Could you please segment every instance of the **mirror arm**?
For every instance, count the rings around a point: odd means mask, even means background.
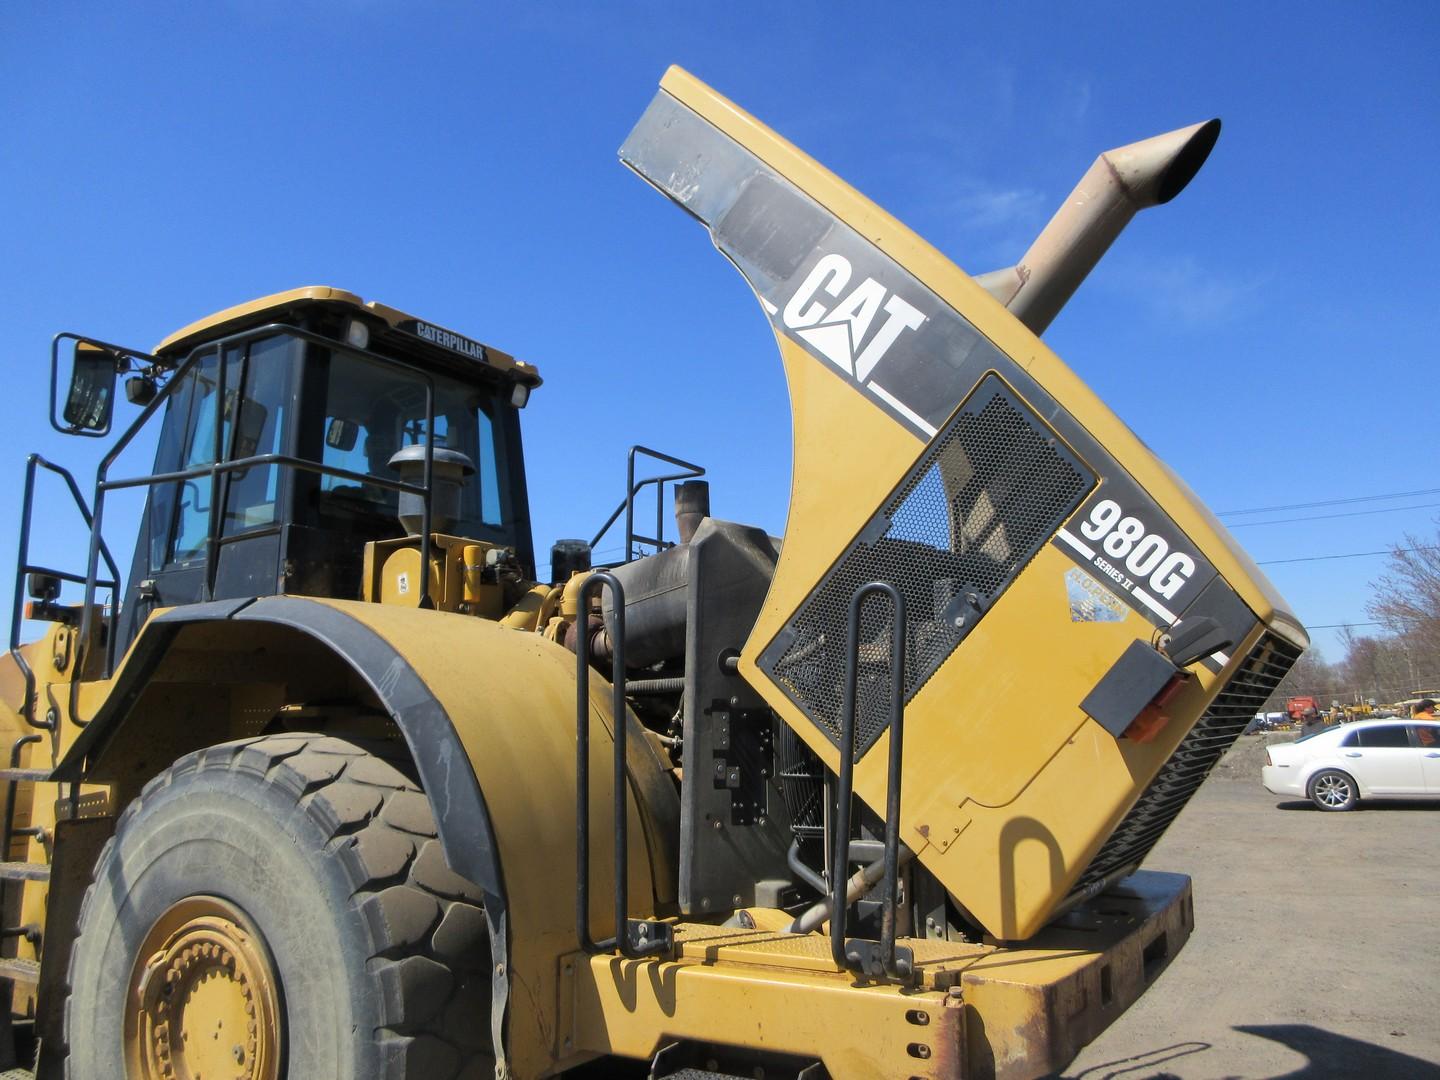
[[[152,354],[68,331],[62,331],[52,337],[50,364],[50,398],[49,421],[52,428],[61,434],[95,438],[108,437],[112,426],[108,420],[102,429],[92,431],[59,423],[59,367],[61,343],[65,341],[73,342],[77,347],[83,344],[113,354],[117,359],[117,375],[133,361],[137,361],[149,366],[152,370],[165,367],[164,361]]]

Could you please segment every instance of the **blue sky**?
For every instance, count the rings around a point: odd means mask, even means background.
[[[10,405],[0,465],[0,507],[19,509],[24,454],[35,449],[93,479],[96,442],[55,436],[44,420],[49,337],[63,328],[142,347],[209,311],[300,284],[334,284],[451,327],[537,363],[546,381],[524,416],[536,545],[593,532],[623,493],[625,448],[641,442],[708,466],[715,515],[781,529],[789,486],[789,409],[772,337],[746,286],[692,222],[617,164],[615,153],[670,62],[683,64],[865,192],[973,273],[1012,263],[1100,150],[1218,115],[1226,127],[1206,169],[1176,202],[1140,216],[1046,334],[1046,340],[1217,512],[1437,488],[1440,168],[1440,8],[1430,4],[1205,4],[1174,14],[1167,5],[730,5],[712,15],[662,4],[258,3],[8,5],[0,20],[4,139],[0,163],[0,357]],[[1379,550],[1411,531],[1434,531],[1440,494],[1272,516],[1307,520],[1235,530],[1260,561]],[[1366,586],[1382,558],[1271,565],[1274,582],[1309,624],[1365,621]],[[79,565],[78,523],[57,512],[37,524],[40,548]],[[120,512],[106,533],[127,559],[132,520]],[[13,565],[13,530],[0,530],[0,565]],[[1334,633],[1319,630],[1316,642],[1335,660]],[[1387,512],[1321,520],[1320,513],[1383,509]]]

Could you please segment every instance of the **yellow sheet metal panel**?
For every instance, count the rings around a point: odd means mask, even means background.
[[[674,929],[679,958],[718,963],[788,969],[837,975],[828,933],[818,932],[799,934],[789,932],[788,927],[795,921],[793,915],[787,915],[769,928],[746,929],[733,926],[692,923],[681,923]],[[970,942],[904,938],[903,943],[912,953],[913,975],[906,983],[917,989],[946,989],[955,982],[954,972],[967,968],[996,951],[994,946]]]
[[[1180,746],[1188,784],[1203,776],[1209,735],[1181,742],[1228,682],[1241,687],[1222,704],[1225,725],[1268,693],[1306,637],[1266,580],[1202,505],[1043,343],[955,265],[867,199],[693,77],[674,68],[621,151],[622,161],[707,227],[714,242],[754,288],[777,336],[791,396],[795,465],[785,543],[764,608],[742,653],[741,672],[832,770],[837,768],[849,598],[867,580],[894,582],[907,600],[907,727],[902,824],[906,840],[957,901],[996,937],[1021,938],[1034,933],[1061,902],[1149,851],[1147,788]],[[1140,710],[1104,713],[1107,731],[1081,707],[1136,644],[1155,664],[1172,628],[1204,624],[1213,619],[1218,635],[1208,654],[1188,661],[1189,683],[1168,705],[1169,722],[1152,743],[1121,737]],[[873,808],[885,804],[887,612],[866,610],[855,791]],[[1281,645],[1258,646],[1264,626]]]
[[[1077,912],[1068,925],[1047,929],[1033,947],[998,949],[964,967],[958,984],[967,1004],[969,1061],[976,1075],[1032,1077],[1057,1073],[1144,993],[1188,940],[1194,926],[1189,879],[1181,875],[1143,872],[1128,880],[1126,888],[1107,894],[1102,904]]]
[[[796,607],[795,592],[813,580],[816,569],[832,565],[893,485],[895,479],[877,462],[911,462],[920,448],[915,437],[866,404],[841,382],[832,377],[789,339],[776,334],[793,406],[793,482],[785,536],[775,579],[751,637],[752,642],[769,641]],[[787,589],[784,583],[799,576],[805,580]]]
[[[1098,903],[1081,908],[1022,948],[902,938],[900,943],[914,950],[915,972],[910,987],[871,983],[833,969],[827,937],[687,923],[676,924],[677,957],[637,961],[572,954],[561,959],[556,1052],[566,1065],[582,1054],[616,1054],[644,1060],[666,1043],[685,1039],[756,1048],[820,1058],[835,1077],[912,1076],[1032,1078],[1055,1073],[1137,999],[1183,945],[1194,926],[1188,877],[1144,872]]]
[[[1283,622],[1297,644],[1305,645],[1303,628],[1261,570],[1193,493],[1039,338],[1029,331],[961,268],[893,216],[749,114],[680,67],[672,65],[660,83],[663,91],[795,186],[901,266],[974,325],[992,343],[1022,367],[1027,369],[1177,518],[1177,522],[1216,563],[1218,569],[1264,623]]]
[[[564,1022],[555,1030],[561,1053],[614,1054],[646,1060],[667,1043],[678,1040],[707,1041],[821,1059],[833,1078],[911,1077],[963,1078],[964,1010],[958,997],[942,992],[916,992],[892,985],[857,985],[852,975],[684,962],[640,961],[577,955],[563,961],[561,989],[565,997],[559,1010]]]
[[[511,947],[510,1063],[515,1076],[535,1076],[550,1066],[559,956],[575,949],[575,656],[551,641],[467,616],[360,602],[318,601],[334,606],[377,632],[408,661],[448,713],[469,759],[455,766],[474,768],[494,827],[509,908]],[[629,895],[632,916],[653,916],[655,891],[674,890],[675,867],[666,864],[653,832],[678,828],[678,799],[632,717],[628,749],[634,795],[629,801]],[[590,784],[592,933],[599,939],[613,932],[612,742],[608,684],[597,674],[591,681],[592,722]],[[651,850],[658,860],[652,875]]]

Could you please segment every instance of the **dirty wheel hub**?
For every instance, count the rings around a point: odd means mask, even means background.
[[[125,1029],[128,1075],[146,1080],[279,1080],[280,1041],[277,981],[265,945],[241,911],[217,897],[199,896],[180,900],[161,916],[142,943],[127,992]]]

